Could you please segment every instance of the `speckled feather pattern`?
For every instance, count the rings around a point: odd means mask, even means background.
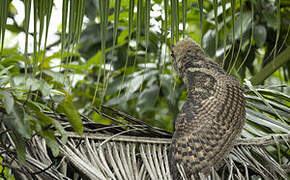
[[[212,167],[217,167],[224,157],[228,155],[233,146],[234,141],[240,134],[245,122],[245,99],[243,95],[243,89],[239,82],[234,78],[226,74],[221,67],[206,56],[204,52],[198,44],[192,40],[186,39],[178,43],[172,48],[173,64],[176,69],[180,74],[182,79],[186,85],[188,92],[187,99],[180,112],[175,123],[175,129],[170,150],[170,167],[173,179],[181,179],[176,164],[182,165],[188,178],[192,176],[199,180],[199,172],[207,176]]]

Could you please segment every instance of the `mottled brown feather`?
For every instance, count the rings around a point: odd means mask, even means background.
[[[230,76],[228,76],[220,66],[209,59],[197,43],[188,39],[180,42],[172,49],[174,66],[179,72],[185,84],[187,85],[188,93],[187,99],[181,110],[175,123],[175,131],[172,139],[172,143],[170,153],[171,162],[170,167],[173,179],[181,179],[176,164],[182,165],[187,177],[193,176],[198,180],[200,173],[207,175],[212,167],[216,167],[232,148],[234,140],[239,136],[245,121],[245,99],[243,95],[243,88],[237,80]]]

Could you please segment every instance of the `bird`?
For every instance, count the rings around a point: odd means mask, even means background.
[[[221,165],[222,161],[230,152],[233,148],[234,142],[240,135],[246,120],[244,89],[242,85],[232,76],[227,74],[219,64],[215,63],[212,59],[208,57],[198,43],[191,39],[187,38],[177,43],[172,49],[172,63],[175,69],[179,72],[180,76],[187,88],[187,98],[180,111],[174,123],[174,131],[170,148],[170,171],[174,180],[183,179],[179,169],[182,169],[185,175],[189,179],[200,179],[201,175],[208,176],[212,168],[217,168]]]

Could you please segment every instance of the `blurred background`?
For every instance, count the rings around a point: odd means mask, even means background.
[[[108,1],[90,0],[65,0],[61,1],[43,0],[0,0],[0,38],[1,42],[0,85],[0,102],[1,111],[8,113],[13,120],[2,122],[22,138],[30,138],[35,131],[42,132],[43,137],[49,136],[54,143],[53,132],[49,132],[43,127],[52,124],[41,111],[55,111],[66,114],[74,129],[82,134],[82,126],[80,118],[72,115],[80,113],[88,116],[95,122],[109,124],[114,123],[100,115],[91,109],[100,108],[101,104],[117,109],[156,127],[173,131],[173,122],[186,98],[186,88],[172,66],[170,54],[172,45],[183,38],[190,37],[199,43],[210,57],[224,68],[227,73],[236,77],[246,87],[247,109],[247,123],[242,133],[243,137],[264,136],[268,134],[289,134],[290,104],[289,72],[290,68],[290,2],[286,0],[133,0],[112,0]],[[267,149],[276,160],[283,164],[289,164],[289,146]]]

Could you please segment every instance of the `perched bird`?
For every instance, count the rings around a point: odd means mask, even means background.
[[[172,49],[173,64],[175,68],[180,74],[183,81],[187,87],[187,99],[180,112],[175,122],[175,130],[173,135],[169,158],[170,158],[170,170],[174,180],[182,178],[177,167],[182,167],[185,173],[187,178],[191,179],[192,175],[196,179],[200,179],[200,174],[209,175],[211,168],[217,167],[221,162],[229,153],[232,149],[235,140],[240,134],[246,119],[245,110],[245,98],[243,95],[243,88],[237,80],[231,76],[227,75],[221,67],[210,59],[196,42],[190,39],[186,39],[177,43]]]

